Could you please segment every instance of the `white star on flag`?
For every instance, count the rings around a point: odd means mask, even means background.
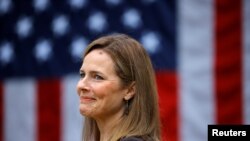
[[[68,0],[69,3],[71,7],[75,10],[80,9],[87,5],[87,0]]]
[[[78,37],[74,39],[71,44],[71,51],[70,51],[72,56],[75,62],[76,61],[83,61],[81,60],[83,53],[84,49],[87,45],[88,42],[87,42],[85,38],[81,37]]]
[[[50,1],[46,0],[33,0],[33,5],[34,9],[38,12],[40,12],[44,11],[48,8],[49,4]]]
[[[96,13],[92,13],[89,18],[87,22],[87,25],[92,32],[97,33],[104,31],[107,27],[108,23],[107,25],[107,21],[106,18],[104,14],[100,12],[94,12]]]
[[[0,14],[4,14],[8,12],[9,12],[12,6],[12,1],[10,0],[0,0]]]
[[[2,65],[6,65],[6,64],[10,63],[13,58],[14,53],[12,44],[11,44],[7,42],[3,43],[0,45],[0,61]]]
[[[145,32],[142,36],[141,38],[141,42],[147,51],[151,54],[156,53],[156,52],[159,48],[160,44],[159,37],[156,33],[152,32]]]
[[[135,9],[130,9],[126,10],[122,17],[122,21],[123,23],[126,27],[134,29],[139,27],[142,23],[141,18],[139,12]]]
[[[52,45],[50,41],[48,40],[42,39],[44,40],[41,40],[36,44],[35,49],[35,57],[36,57],[38,62],[44,62],[46,61],[51,57],[52,53]]]
[[[29,36],[31,34],[33,26],[32,23],[32,19],[28,17],[22,17],[17,21],[16,28],[16,32],[20,38],[24,38]]]
[[[66,34],[69,29],[69,21],[67,17],[63,15],[59,15],[61,16],[58,16],[53,19],[52,26],[52,30],[56,36],[61,36],[65,34]]]

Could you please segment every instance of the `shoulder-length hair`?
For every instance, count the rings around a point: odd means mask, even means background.
[[[129,100],[129,113],[124,115],[122,118],[122,122],[117,125],[116,128],[112,134],[110,141],[116,141],[123,137],[136,136],[141,136],[147,140],[160,141],[160,127],[159,110],[157,89],[155,79],[155,75],[153,67],[149,56],[145,50],[140,43],[131,37],[127,35],[123,34],[112,34],[110,35],[104,36],[97,39],[90,43],[86,49],[83,58],[90,52],[95,49],[101,49],[110,55],[115,65],[115,72],[120,78],[124,87],[128,86],[134,82],[135,84],[135,94],[133,98]],[[83,132],[83,141],[96,141],[100,139],[100,133],[98,129],[97,125],[94,119],[89,117],[85,117],[84,127]]]

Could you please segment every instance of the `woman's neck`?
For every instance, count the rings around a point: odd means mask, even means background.
[[[109,141],[109,140],[113,134],[115,127],[118,125],[122,118],[122,114],[118,114],[120,113],[117,114],[112,116],[108,116],[110,117],[104,119],[100,119],[96,120],[100,133],[100,141]]]

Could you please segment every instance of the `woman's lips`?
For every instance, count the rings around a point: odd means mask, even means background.
[[[87,96],[81,96],[80,99],[80,103],[88,103],[92,102],[96,100],[95,98]]]

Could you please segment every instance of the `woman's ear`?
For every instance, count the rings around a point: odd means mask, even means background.
[[[124,97],[124,100],[129,100],[134,97],[136,89],[136,85],[134,80],[129,86],[127,89],[127,91]]]

